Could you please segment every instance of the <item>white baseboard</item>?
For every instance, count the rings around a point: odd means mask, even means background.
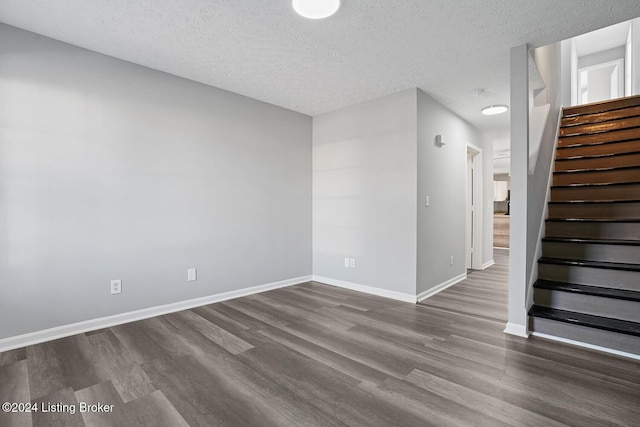
[[[546,334],[541,333],[537,332],[532,332],[533,336],[547,339],[581,347],[599,351],[633,359],[640,360],[640,355],[625,352],[617,350],[582,342]]]
[[[529,334],[525,325],[521,325],[510,322],[508,322],[503,332],[509,334],[521,337],[528,338]]]
[[[416,297],[415,295],[398,292],[354,283],[320,276],[313,275],[313,281],[314,281],[334,286],[369,294],[412,303],[416,303]]]
[[[484,270],[496,264],[495,263],[495,262],[492,258],[491,260],[483,264],[480,268],[480,270]]]
[[[178,302],[95,319],[70,324],[7,338],[0,339],[0,352],[6,351],[57,339],[77,334],[109,327],[162,315],[210,304],[224,301],[280,288],[304,283],[312,280],[312,276],[303,276],[285,280],[233,291]]]
[[[417,295],[417,301],[419,302],[424,300],[452,286],[466,279],[468,274],[464,273],[459,275],[432,288]]]

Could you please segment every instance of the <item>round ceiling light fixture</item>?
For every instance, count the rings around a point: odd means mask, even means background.
[[[496,115],[504,113],[508,111],[508,107],[505,105],[493,105],[482,108],[481,112],[485,115]]]
[[[306,18],[313,19],[321,19],[326,18],[336,13],[340,6],[340,0],[293,0],[292,5],[295,11],[300,15]]]

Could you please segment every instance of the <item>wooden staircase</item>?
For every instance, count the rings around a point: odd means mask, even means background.
[[[640,95],[616,100],[564,109],[560,129],[546,227],[546,236],[542,241],[542,257],[539,261],[539,278],[534,285],[534,305],[530,311],[530,330],[537,332],[640,355]]]

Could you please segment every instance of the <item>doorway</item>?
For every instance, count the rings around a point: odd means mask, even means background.
[[[598,102],[623,97],[625,92],[624,65],[623,59],[619,59],[578,69],[578,85],[579,103],[584,104]]]
[[[482,269],[482,189],[482,151],[480,148],[468,143],[466,154],[466,204],[465,208],[466,216],[466,221],[465,264],[467,269]]]

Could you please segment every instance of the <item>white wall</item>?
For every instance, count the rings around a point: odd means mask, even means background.
[[[535,49],[533,55],[546,87],[538,96],[535,104],[545,103],[551,105],[546,125],[543,132],[538,157],[533,174],[528,176],[527,206],[528,213],[527,230],[527,272],[529,285],[533,284],[537,278],[537,261],[541,255],[540,238],[544,236],[544,221],[546,217],[550,175],[553,164],[555,143],[558,127],[558,121],[561,108],[562,89],[561,44],[557,43]],[[528,292],[529,305],[531,305],[532,292],[530,286]]]
[[[310,117],[85,50],[0,24],[0,338],[76,322],[311,274],[311,121]],[[123,279],[123,294],[110,296],[109,280]],[[198,281],[186,283],[186,268],[198,267]],[[376,223],[369,226],[389,235],[388,224]],[[373,243],[383,246],[386,234]],[[404,173],[404,165],[398,165],[397,175]]]
[[[479,131],[424,92],[418,90],[417,118],[418,132],[418,174],[417,209],[418,213],[417,292],[420,294],[466,273],[465,260],[465,212],[466,200],[465,183],[468,142],[482,149],[483,191],[481,206],[483,215],[482,240],[482,264],[486,264],[493,260],[493,222],[493,153],[492,144],[486,143]],[[435,143],[435,137],[439,133],[446,145],[440,146]],[[425,207],[425,198],[428,194],[430,198],[430,207]],[[454,256],[454,264],[450,266],[450,256]]]
[[[509,321],[505,332],[521,335],[527,335],[527,311],[532,302],[532,293],[531,286],[537,278],[537,261],[541,254],[540,238],[544,235],[544,220],[546,215],[547,197],[551,170],[562,95],[562,72],[567,70],[562,66],[561,43],[535,49],[533,56],[546,87],[536,96],[535,104],[550,103],[550,111],[544,131],[536,164],[533,173],[529,175],[529,115],[528,62],[530,58],[527,44],[511,48],[511,185],[510,260],[509,297]]]
[[[568,39],[560,42],[561,44],[561,74],[562,78],[561,99],[563,106],[567,107],[573,105],[572,96],[572,81],[572,77],[577,80],[577,70],[573,69],[575,65],[577,68],[577,56],[575,51],[573,39]],[[577,89],[573,89],[574,94],[577,100]]]
[[[631,57],[632,59],[632,65],[631,69],[632,73],[632,95],[640,94],[640,18],[635,18],[637,19],[632,20],[630,29],[631,33],[632,51]]]
[[[314,117],[313,122],[313,274],[321,280],[331,279],[330,283],[345,282],[350,285],[364,285],[380,291],[415,297],[416,269],[416,90],[412,89],[336,111]],[[356,258],[356,268],[344,268],[344,257]]]
[[[527,285],[529,278],[527,270],[527,241],[528,199],[529,141],[529,48],[527,44],[510,48],[510,98],[511,170],[510,181],[511,189],[509,281],[508,321],[505,332],[521,336],[527,336]]]

